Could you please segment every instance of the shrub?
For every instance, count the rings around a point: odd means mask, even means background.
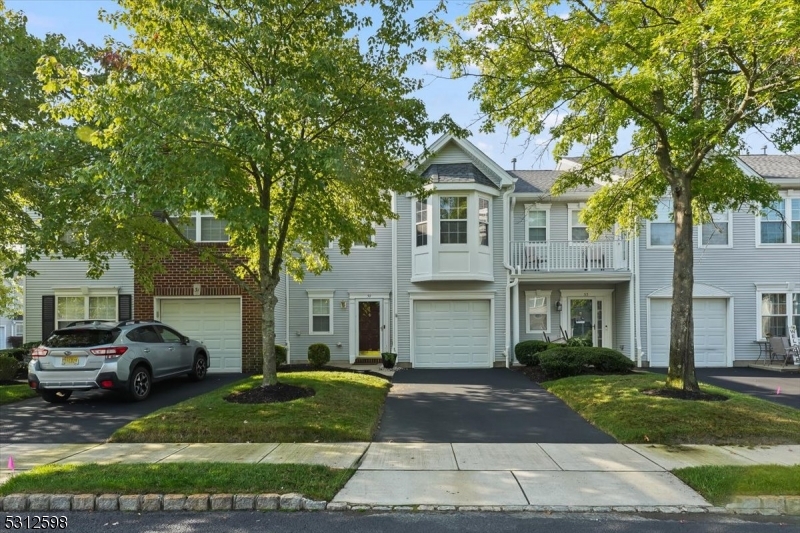
[[[564,347],[566,348],[556,348],[547,350],[539,354],[540,364],[541,368],[549,378],[556,379],[578,375],[583,372],[584,365],[582,357],[574,351],[574,348]]]
[[[29,357],[30,353],[30,349],[21,347],[16,348],[12,348],[8,349],[0,350],[0,357],[4,356],[13,358],[20,362],[24,361]]]
[[[558,379],[571,376],[580,375],[590,367],[602,372],[609,372],[626,373],[634,367],[634,362],[616,350],[598,347],[565,347],[549,349],[539,355],[541,368],[551,379]]]
[[[635,363],[619,351],[607,348],[597,347],[590,347],[588,348],[574,348],[573,350],[582,355],[585,366],[592,366],[597,370],[603,372],[607,372],[626,373],[634,368]]]
[[[571,347],[591,347],[592,343],[591,334],[582,336],[572,337],[566,340],[566,346]]]
[[[275,345],[276,366],[281,367],[279,366],[283,365],[287,363],[287,350],[285,346],[279,345]]]
[[[551,344],[544,341],[534,340],[526,340],[515,345],[515,355],[518,362],[526,366],[535,366],[539,365],[539,356],[538,354],[549,348]]]
[[[7,356],[0,356],[0,381],[8,381],[16,379],[18,373],[20,369],[21,363],[16,358]]]
[[[317,368],[321,368],[330,361],[330,349],[325,343],[316,343],[309,346],[308,351],[308,360],[311,366]]]

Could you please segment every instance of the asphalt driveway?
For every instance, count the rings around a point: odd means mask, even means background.
[[[521,374],[507,369],[453,370],[432,370],[414,369],[397,372],[386,402],[376,441],[389,442],[524,443],[615,443],[614,439],[587,422],[557,398]]]
[[[730,368],[696,368],[696,376],[699,381],[738,392],[748,394],[763,399],[784,405],[800,409],[800,373],[782,373],[746,367],[734,367]],[[666,374],[667,369],[663,368],[656,369],[652,367],[651,371]]]
[[[131,403],[120,393],[105,391],[75,392],[66,404],[50,404],[37,397],[19,402],[0,406],[0,443],[103,443],[117,429],[140,417],[244,378],[245,374],[209,374],[204,381],[196,383],[182,377],[155,383],[149,398],[143,402]]]

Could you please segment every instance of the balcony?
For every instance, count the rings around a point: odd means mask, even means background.
[[[545,242],[523,241],[511,241],[510,263],[517,273],[579,272],[621,272],[625,273],[629,272],[628,252],[628,241],[621,239],[609,239],[593,241],[551,241]]]

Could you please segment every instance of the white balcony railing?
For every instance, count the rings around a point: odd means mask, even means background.
[[[627,242],[623,239],[612,239],[593,241],[551,241],[547,242],[515,241],[511,242],[511,251],[510,264],[519,272],[622,271],[628,271]]]

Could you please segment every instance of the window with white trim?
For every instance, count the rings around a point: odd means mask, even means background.
[[[20,336],[20,337],[24,335],[24,323],[20,322],[14,324],[13,333],[14,336]]]
[[[656,206],[656,218],[648,222],[648,245],[651,247],[672,247],[675,237],[675,226],[672,219],[673,207],[673,203],[671,198],[662,198]]]
[[[589,234],[587,226],[579,220],[582,209],[570,209],[570,241],[589,241]]]
[[[757,339],[763,339],[769,336],[788,337],[790,325],[795,325],[800,332],[800,290],[796,289],[790,290],[778,287],[766,286],[757,287],[757,314],[758,322]]]
[[[478,241],[480,246],[489,246],[489,200],[484,198],[478,197]]]
[[[309,330],[310,334],[333,334],[333,298],[310,298],[309,307],[310,305],[310,319]]]
[[[56,322],[57,328],[61,328],[66,327],[69,323],[82,320],[116,321],[118,307],[117,300],[117,296],[66,296],[56,296]]]
[[[759,226],[758,233],[760,245],[800,244],[800,198],[785,198],[763,209],[759,219]]]
[[[525,291],[526,313],[526,333],[541,333],[550,331],[550,291]]]
[[[463,196],[442,196],[440,199],[440,244],[467,244],[467,219],[468,215],[467,204],[467,197]]]
[[[418,200],[416,203],[416,216],[415,220],[416,238],[416,246],[419,247],[428,245],[428,201],[427,198],[423,200]]]
[[[527,215],[527,235],[528,241],[539,242],[546,242],[548,238],[548,210],[529,209]]]
[[[732,214],[731,211],[720,212],[711,213],[711,220],[699,226],[698,231],[698,247],[727,247],[731,246],[731,218]]]
[[[194,242],[228,242],[229,237],[226,231],[227,221],[215,218],[212,214],[193,213],[184,222],[177,219],[172,219],[185,237]]]

